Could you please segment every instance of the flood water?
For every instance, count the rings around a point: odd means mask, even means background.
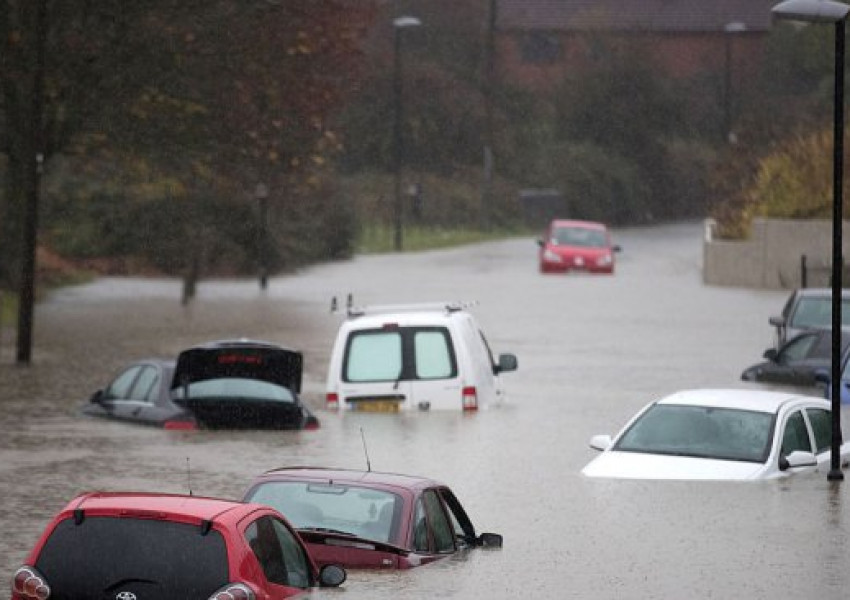
[[[748,387],[738,377],[772,341],[768,317],[779,312],[788,292],[703,286],[701,278],[702,232],[698,223],[614,231],[623,250],[614,277],[538,275],[534,239],[524,238],[417,254],[366,256],[272,279],[263,293],[255,281],[203,281],[191,306],[180,306],[180,282],[168,280],[105,279],[55,292],[37,308],[34,362],[30,367],[15,366],[9,330],[0,341],[0,578],[12,575],[54,512],[80,491],[128,489],[239,497],[254,474],[286,464],[365,468],[362,429],[373,469],[426,475],[449,483],[479,529],[504,534],[503,550],[478,550],[412,571],[396,573],[352,572],[342,589],[321,591],[320,596],[354,598],[518,598],[670,599],[693,598],[847,599],[850,592],[850,481],[832,485],[823,473],[758,483],[609,481],[585,479],[579,471],[595,454],[586,443],[594,433],[613,433],[640,407],[657,396],[690,387]],[[436,413],[351,415],[328,413],[321,408],[325,371],[338,317],[329,314],[330,298],[352,293],[357,304],[470,300],[495,352],[514,352],[520,369],[505,376],[509,404],[472,415]],[[195,343],[234,337],[260,338],[302,350],[305,357],[305,399],[316,406],[323,428],[313,432],[172,432],[81,417],[77,409],[127,361],[148,356],[170,356]]]

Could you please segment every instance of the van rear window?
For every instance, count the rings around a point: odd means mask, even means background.
[[[349,382],[370,382],[408,380],[446,379],[457,377],[457,363],[449,331],[443,327],[404,327],[395,329],[372,329],[352,332],[348,339],[344,359],[343,380]]]
[[[200,526],[161,520],[109,517],[86,517],[78,526],[70,518],[59,523],[42,549],[35,566],[44,576],[53,591],[52,597],[71,600],[114,597],[122,591],[130,592],[139,598],[155,598],[165,600],[205,599],[229,581],[226,543],[219,532],[212,530],[202,536]]]

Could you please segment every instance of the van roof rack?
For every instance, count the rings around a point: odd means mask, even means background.
[[[346,313],[348,317],[354,317],[377,314],[404,312],[446,311],[448,313],[461,311],[477,304],[477,301],[451,301],[420,303],[354,306],[351,294],[347,296],[346,309]],[[337,313],[339,310],[336,297],[332,298],[331,313]]]

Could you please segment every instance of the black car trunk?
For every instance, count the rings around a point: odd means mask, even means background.
[[[175,403],[191,411],[201,426],[205,428],[296,429],[304,426],[305,412],[296,397],[301,388],[302,370],[302,353],[261,342],[241,342],[218,342],[185,350],[179,355],[171,385]],[[279,398],[250,396],[235,392],[231,394],[207,394],[202,397],[192,396],[190,385],[225,379],[239,379],[263,382],[288,389],[292,392],[290,401],[283,401]]]
[[[300,392],[301,386],[303,362],[302,353],[269,344],[254,342],[219,342],[205,346],[201,346],[185,350],[179,355],[173,378],[172,389],[199,381],[229,377],[255,379],[272,383],[286,387],[296,393]]]

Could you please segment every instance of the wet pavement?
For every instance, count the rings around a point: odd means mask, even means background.
[[[695,223],[614,231],[622,250],[614,277],[538,275],[534,239],[524,238],[417,254],[366,256],[272,279],[263,293],[255,281],[202,281],[192,305],[180,306],[180,283],[168,280],[106,279],[56,292],[37,308],[34,364],[28,368],[14,365],[9,331],[3,332],[0,351],[0,577],[11,576],[53,513],[80,491],[131,489],[239,497],[253,474],[286,464],[365,468],[360,429],[365,433],[373,469],[426,475],[451,484],[479,530],[503,533],[506,544],[502,550],[476,551],[405,573],[352,572],[343,587],[318,594],[351,598],[492,598],[545,597],[611,599],[747,598],[844,600],[850,595],[850,481],[830,485],[823,473],[759,483],[606,481],[585,479],[579,471],[595,454],[586,444],[593,433],[613,433],[638,409],[655,396],[690,387],[749,387],[738,378],[773,340],[766,318],[780,310],[788,292],[704,286],[701,281],[701,226]],[[358,304],[470,300],[495,352],[514,352],[520,369],[505,376],[509,404],[474,414],[337,415],[321,410],[325,370],[338,318],[329,314],[330,298],[351,293]],[[302,350],[305,356],[305,399],[316,407],[323,428],[313,432],[171,432],[86,418],[77,413],[82,403],[129,360],[147,356],[169,356],[197,342],[236,337],[264,339]]]

